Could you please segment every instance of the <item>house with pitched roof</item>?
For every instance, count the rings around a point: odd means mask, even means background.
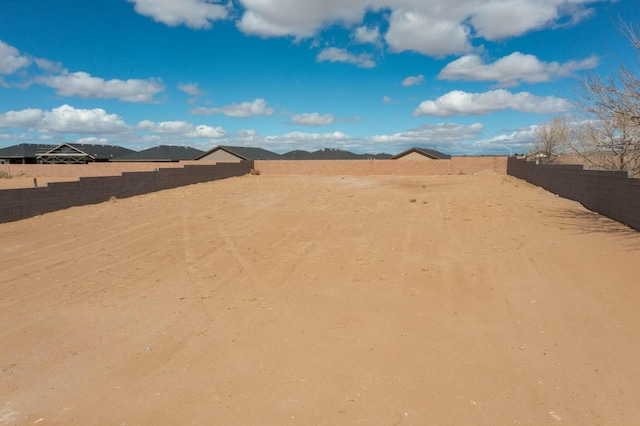
[[[229,146],[218,146],[193,159],[197,160],[204,161],[229,162],[253,161],[258,160],[281,160],[282,158],[279,154],[260,148]]]
[[[133,150],[113,145],[86,144],[65,143],[57,145],[45,144],[20,144],[0,149],[0,163],[15,164],[85,164],[91,162],[105,162],[119,156],[134,152]]]
[[[45,152],[37,154],[36,161],[39,164],[84,164],[92,162],[106,162],[111,160],[116,157],[134,152],[134,151],[123,147],[110,145],[84,144],[77,144],[63,143]]]
[[[137,152],[132,152],[116,158],[110,161],[117,162],[174,162],[192,160],[203,154],[203,151],[191,147],[177,146],[162,145],[155,147]]]
[[[427,149],[423,148],[413,147],[396,155],[390,158],[393,160],[434,160],[451,159],[451,156],[440,152],[435,150]]]
[[[31,144],[24,143],[15,145],[0,149],[0,164],[36,164],[37,154],[46,152],[56,147],[58,145],[48,144]]]

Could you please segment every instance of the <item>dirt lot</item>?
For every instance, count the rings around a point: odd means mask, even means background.
[[[489,173],[475,176],[345,178],[245,176],[91,206],[74,208],[0,226],[0,424],[239,424],[508,425],[529,424],[640,425],[640,314],[640,234],[514,178]]]

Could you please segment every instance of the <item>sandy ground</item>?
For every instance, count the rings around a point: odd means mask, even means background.
[[[640,285],[640,234],[515,178],[492,174],[470,176],[356,178],[249,176],[196,185],[92,206],[78,207],[0,226],[0,424],[156,425],[161,424],[229,424],[514,425],[521,424],[640,425]]]

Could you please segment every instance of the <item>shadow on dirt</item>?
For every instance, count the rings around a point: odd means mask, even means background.
[[[640,250],[640,232],[633,229],[621,223],[600,214],[585,209],[577,206],[574,208],[567,208],[556,210],[549,215],[564,229],[574,231],[579,234],[591,234],[589,233],[614,235],[618,237],[633,250]]]

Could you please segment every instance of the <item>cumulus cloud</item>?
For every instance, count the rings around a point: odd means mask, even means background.
[[[222,114],[230,117],[247,118],[255,116],[270,116],[274,114],[274,110],[267,106],[267,102],[263,98],[258,98],[250,102],[243,102],[239,104],[233,104],[221,107],[222,108],[209,108],[199,107],[191,110],[191,114],[201,115]]]
[[[172,27],[182,25],[196,29],[206,29],[211,27],[211,22],[227,18],[229,12],[227,6],[218,4],[214,1],[206,0],[126,0],[134,4],[134,8],[136,12]]]
[[[366,0],[325,0],[321,1],[313,0],[282,1],[272,0],[239,0],[244,7],[244,11],[240,20],[237,24],[238,28],[245,33],[268,37],[289,35],[298,38],[312,37],[324,26],[331,23],[341,23],[345,25],[351,25],[361,22],[368,4]]]
[[[447,117],[457,114],[466,115],[482,115],[497,111],[510,109],[522,112],[545,114],[567,111],[573,107],[568,100],[551,96],[543,97],[536,96],[527,92],[513,93],[502,89],[480,93],[470,93],[462,91],[452,91],[436,99],[422,102],[412,114],[416,116],[423,115]]]
[[[43,113],[41,124],[42,130],[54,133],[103,134],[116,134],[128,132],[130,128],[117,114],[109,114],[103,109],[98,108],[94,109],[77,109],[68,105],[63,105],[59,107]]]
[[[120,134],[129,131],[129,127],[117,114],[108,114],[102,109],[77,109],[68,105],[63,105],[50,111],[44,111],[40,109],[27,109],[19,111],[9,111],[0,115],[0,128],[24,128],[53,133],[108,134]]]
[[[108,142],[108,138],[100,138],[93,136],[89,136],[91,137],[86,137],[77,139],[75,142],[81,144],[107,144]]]
[[[571,61],[561,64],[557,62],[544,62],[532,55],[515,52],[489,64],[485,63],[480,56],[473,54],[464,56],[450,63],[439,73],[438,78],[448,80],[487,81],[495,81],[504,87],[515,86],[522,82],[529,83],[547,82],[558,78],[571,76],[577,71],[593,68],[598,65],[598,60],[595,56],[579,61]]]
[[[379,45],[381,42],[381,35],[378,27],[372,27],[362,26],[355,29],[353,33],[353,39],[357,42],[363,44],[370,44]]]
[[[435,124],[424,124],[418,127],[393,134],[385,134],[366,137],[356,138],[342,132],[319,133],[293,132],[282,135],[263,136],[253,130],[243,130],[236,133],[228,142],[232,144],[243,146],[261,146],[277,152],[284,152],[296,149],[302,149],[310,151],[322,148],[339,148],[352,150],[356,152],[379,152],[383,150],[398,152],[412,146],[421,146],[436,147],[449,153],[465,151],[466,142],[477,140],[484,129],[481,123],[466,125],[455,123],[439,123]]]
[[[535,134],[536,125],[524,127],[502,134],[489,138],[479,140],[473,143],[470,150],[484,154],[499,154],[503,155],[507,153],[521,153],[530,152],[535,145],[537,141]]]
[[[225,137],[226,133],[222,127],[214,127],[206,125],[198,125],[192,130],[184,135],[188,138],[202,138],[217,139]]]
[[[482,2],[476,5],[471,19],[471,23],[479,35],[488,40],[496,40],[521,35],[529,31],[543,28],[552,24],[560,17],[560,7],[573,2],[569,1],[510,0],[508,1],[494,1]]]
[[[55,134],[55,140],[64,140],[66,134],[79,143],[102,144],[116,141],[130,145],[142,145],[147,146],[165,143],[182,145],[202,143],[194,140],[201,139],[212,140],[224,138],[228,135],[223,128],[206,125],[197,125],[184,121],[172,121],[156,122],[149,120],[140,121],[136,126],[127,125],[122,118],[115,114],[108,114],[104,109],[80,109],[67,105],[63,105],[50,111],[45,111],[38,109],[29,109],[0,113],[0,129],[9,129],[9,133],[2,133],[14,140],[20,139],[29,140],[50,140],[54,138],[51,134]],[[19,132],[23,130],[27,130],[20,137]],[[78,139],[78,134],[83,136]]]
[[[222,127],[213,127],[206,125],[198,125],[196,126],[191,123],[184,121],[173,121],[155,122],[148,120],[143,120],[137,124],[137,129],[140,130],[148,131],[155,134],[160,134],[181,135],[187,138],[202,138],[215,139],[223,137],[227,134]]]
[[[293,115],[291,118],[292,123],[300,125],[309,126],[318,126],[331,124],[335,122],[335,119],[332,114],[327,114],[321,115],[317,113],[304,113]]]
[[[368,139],[373,143],[398,144],[426,144],[430,145],[463,141],[477,138],[480,133],[483,129],[482,123],[474,123],[468,126],[455,123],[439,123],[437,124],[424,124],[416,128],[401,132],[389,135],[377,135]]]
[[[10,111],[0,114],[0,128],[35,128],[40,124],[43,112],[41,109],[26,109],[18,111]]]
[[[534,125],[529,127],[516,130],[510,133],[496,136],[491,138],[479,140],[472,145],[483,148],[489,148],[501,145],[507,145],[519,147],[535,143],[536,141],[535,131],[536,125]]]
[[[41,58],[34,58],[28,55],[22,54],[15,48],[6,44],[0,40],[0,75],[9,75],[23,68],[29,67],[33,64],[48,75],[27,78],[22,76],[22,82],[14,82],[10,84],[0,78],[0,86],[24,88],[35,82],[53,88],[58,95],[68,97],[78,96],[84,98],[118,99],[125,102],[144,103],[154,103],[158,101],[153,97],[158,93],[163,91],[164,87],[160,80],[154,79],[143,80],[135,79],[121,80],[117,79],[107,80],[92,76],[85,72],[78,72],[70,73],[63,67],[61,63]]]
[[[449,0],[323,0],[301,0],[289,1],[267,0],[239,0],[239,4],[243,7],[241,19],[236,26],[243,32],[264,37],[292,36],[297,39],[313,37],[327,27],[337,23],[353,30],[352,39],[359,43],[376,43],[384,38],[390,50],[394,52],[413,51],[436,57],[471,52],[471,37],[495,40],[518,36],[531,31],[561,25],[574,24],[590,15],[590,10],[585,6],[598,0],[457,0],[453,3]],[[378,13],[389,21],[386,34],[377,36],[378,28],[362,26],[364,13]]]
[[[386,95],[384,97],[383,95],[382,102],[385,103],[392,103],[393,101],[394,100],[390,97]]]
[[[49,73],[56,74],[64,72],[63,66],[60,62],[56,62],[45,59],[39,58],[35,58],[34,61],[39,68]]]
[[[316,133],[294,132],[288,133],[284,135],[278,136],[271,136],[267,137],[267,140],[275,141],[273,140],[290,141],[302,142],[313,141],[329,141],[333,142],[338,141],[343,141],[351,139],[350,136],[342,132],[337,131],[330,133]]]
[[[414,85],[418,85],[424,82],[424,77],[423,75],[420,75],[416,76],[411,76],[406,78],[402,81],[402,85],[406,87],[412,86]]]
[[[358,55],[350,53],[345,49],[330,47],[331,48],[326,48],[319,53],[316,58],[318,62],[336,62],[352,64],[362,68],[374,68],[377,64],[371,59],[371,55],[363,53]]]
[[[82,98],[91,98],[118,99],[122,101],[137,103],[152,103],[157,102],[153,97],[158,93],[164,90],[164,86],[159,81],[154,79],[146,80],[132,79],[126,80],[117,80],[119,79],[107,80],[92,76],[85,72],[66,73],[66,72],[62,74],[39,78],[38,82],[55,89],[57,94],[61,96],[78,96]]]
[[[384,38],[393,52],[413,51],[436,57],[441,57],[449,54],[469,52],[472,48],[468,40],[470,29],[458,20],[452,20],[444,16],[437,16],[427,11],[419,12],[415,10],[405,10],[399,9],[393,11],[389,20],[389,28]]]
[[[138,123],[137,128],[141,130],[146,130],[154,133],[169,134],[178,134],[187,132],[193,130],[193,124],[183,121],[166,121],[157,123],[149,120],[144,120]]]
[[[21,54],[19,50],[7,44],[0,40],[0,74],[9,75],[22,68],[29,66],[31,63],[31,59]]]
[[[192,96],[200,96],[205,94],[205,92],[199,88],[199,83],[179,83],[178,86],[179,90]]]
[[[474,0],[374,0],[239,0],[235,2],[219,0],[126,0],[133,4],[136,12],[170,26],[185,25],[194,29],[210,28],[213,21],[241,16],[236,22],[237,28],[244,33],[264,37],[292,36],[298,39],[315,37],[325,28],[337,24],[353,30],[352,37],[357,43],[378,44],[385,40],[390,50],[394,52],[413,51],[432,56],[439,57],[451,54],[461,54],[471,51],[471,38],[483,38],[487,40],[498,40],[519,36],[531,31],[564,25],[572,25],[588,17],[592,11],[586,6],[599,0]],[[382,35],[378,27],[363,26],[363,19],[366,13],[377,13],[388,21],[386,34]],[[235,3],[238,13],[231,13]]]

